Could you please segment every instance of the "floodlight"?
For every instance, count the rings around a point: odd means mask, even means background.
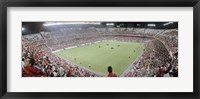
[[[26,28],[22,27],[22,31],[25,31],[25,29]]]
[[[155,27],[157,25],[155,24],[149,24],[146,26],[151,27]]]

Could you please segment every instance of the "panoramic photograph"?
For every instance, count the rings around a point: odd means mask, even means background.
[[[159,22],[115,22],[81,21],[57,21],[35,22],[22,22],[21,53],[21,69],[22,77],[178,77],[178,22],[165,22],[167,21]]]

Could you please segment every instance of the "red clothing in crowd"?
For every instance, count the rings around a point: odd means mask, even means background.
[[[46,74],[40,70],[32,66],[29,66],[25,67],[22,71],[22,76],[25,77],[37,77],[46,76]]]
[[[118,76],[114,73],[110,73],[109,72],[108,77],[116,77]]]
[[[71,77],[72,74],[70,70],[69,70],[67,74],[67,77]]]
[[[163,67],[162,66],[159,70],[159,72],[162,78],[164,75],[164,73],[165,71]]]

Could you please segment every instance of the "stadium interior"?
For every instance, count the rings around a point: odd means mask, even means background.
[[[24,64],[27,57],[33,58],[34,62],[33,66],[43,72],[42,74],[35,74],[34,77],[102,77],[106,77],[108,74],[103,74],[76,64],[66,59],[64,59],[55,54],[55,53],[75,47],[79,47],[93,44],[96,42],[108,41],[133,42],[140,43],[144,44],[144,49],[143,47],[142,52],[137,59],[136,59],[121,73],[116,75],[119,77],[178,77],[178,22],[22,22],[22,77],[33,77],[33,75],[28,75],[23,73],[27,71],[23,71],[25,67]],[[107,71],[107,68],[104,69]],[[97,46],[100,48],[101,46]],[[115,70],[115,68],[112,69]]]

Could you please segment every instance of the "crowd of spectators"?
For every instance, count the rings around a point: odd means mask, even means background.
[[[157,38],[162,42],[163,42],[166,47],[170,52],[175,53],[177,52],[178,46],[178,31],[175,29],[171,29],[173,30],[169,30],[164,33],[160,35],[157,35],[156,38]]]
[[[165,76],[170,77],[177,77],[178,75],[178,53],[175,54],[171,57],[165,46],[164,47],[163,43],[156,39],[152,40],[145,43],[145,48],[142,55],[141,56],[137,61],[133,63],[131,69],[122,76],[129,77],[154,77],[161,77]]]
[[[28,69],[28,66],[25,65],[27,59],[34,60],[34,63],[32,63],[32,67],[34,67],[34,72],[37,68],[39,71],[40,69],[43,74],[39,76],[48,77],[87,77],[102,76],[89,71],[84,69],[58,57],[56,55],[52,54],[51,50],[47,47],[47,45],[43,43],[38,41],[36,42],[30,42],[23,38],[22,41],[23,41],[22,46],[22,76],[25,77],[31,77],[33,76],[38,77],[38,74],[33,75],[32,70]]]
[[[136,29],[130,28],[110,28],[112,29],[106,28],[95,28],[91,29],[73,28],[64,28],[59,30],[48,32],[43,32],[35,34],[27,35],[22,36],[22,72],[23,70],[22,76],[37,76],[39,75],[34,75],[29,72],[27,74],[27,68],[25,64],[25,60],[29,59],[29,60],[33,59],[35,63],[31,63],[33,67],[39,70],[43,73],[41,76],[50,77],[90,77],[103,76],[96,73],[85,69],[70,62],[62,59],[53,54],[52,52],[57,50],[62,49],[73,46],[79,46],[79,45],[98,41],[109,40],[114,40],[130,42],[142,42],[146,45],[141,56],[132,64],[131,63],[131,68],[122,75],[120,76],[129,77],[147,77],[152,76],[161,77],[165,76],[176,77],[178,76],[178,34],[177,30],[169,30],[171,31],[160,29],[154,29],[134,28]]]

